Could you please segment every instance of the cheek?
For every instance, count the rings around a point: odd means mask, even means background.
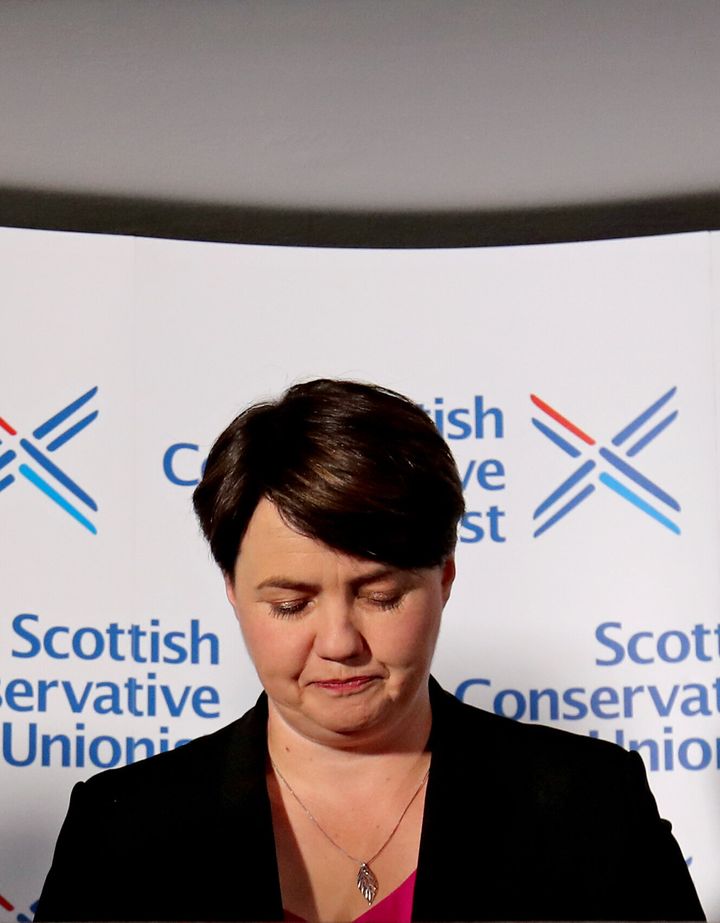
[[[383,632],[378,632],[377,643],[377,653],[380,654],[383,648],[388,660],[394,660],[398,665],[411,666],[430,659],[435,647],[440,621],[440,612],[430,611],[424,607],[419,607],[414,611],[410,611]]]
[[[296,626],[289,626],[271,618],[262,616],[254,618],[244,615],[239,618],[242,635],[251,658],[261,676],[271,676],[297,672],[304,661],[304,653],[306,645],[301,634],[292,629]]]
[[[237,613],[238,622],[245,645],[256,667],[260,669],[269,658],[269,653],[272,649],[271,640],[265,627],[260,620],[254,618],[246,613]]]

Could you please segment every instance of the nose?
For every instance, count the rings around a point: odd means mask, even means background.
[[[317,614],[314,648],[317,655],[324,660],[339,662],[345,662],[360,658],[368,652],[368,646],[353,614],[352,606],[348,601],[327,601]]]

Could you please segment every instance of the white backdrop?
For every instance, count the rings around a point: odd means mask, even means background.
[[[271,248],[0,230],[0,297],[3,343],[0,377],[0,719],[3,728],[0,770],[0,920],[25,920],[38,896],[74,780],[227,724],[253,702],[259,688],[213,566],[192,517],[190,495],[211,442],[239,409],[304,377],[339,376],[375,381],[409,394],[432,413],[456,455],[466,486],[468,515],[460,532],[458,581],[449,605],[433,670],[442,684],[474,705],[639,747],[663,816],[671,818],[709,917],[720,918],[720,724],[717,447],[718,339],[720,236],[709,234],[522,248],[436,251],[345,251]]]

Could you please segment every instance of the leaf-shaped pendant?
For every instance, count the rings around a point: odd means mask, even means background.
[[[371,905],[375,898],[379,885],[377,878],[371,869],[366,863],[362,863],[359,869],[357,877],[357,887],[366,901]]]

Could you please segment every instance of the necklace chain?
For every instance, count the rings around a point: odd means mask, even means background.
[[[430,769],[429,764],[422,779],[404,808],[395,824],[384,842],[371,858],[363,860],[351,855],[330,836],[299,797],[270,756],[270,761],[274,771],[296,802],[320,832],[331,844],[337,850],[353,862],[359,865],[357,881],[357,886],[369,904],[373,901],[379,885],[377,879],[370,866],[386,847],[398,829],[408,811],[427,781]]]

